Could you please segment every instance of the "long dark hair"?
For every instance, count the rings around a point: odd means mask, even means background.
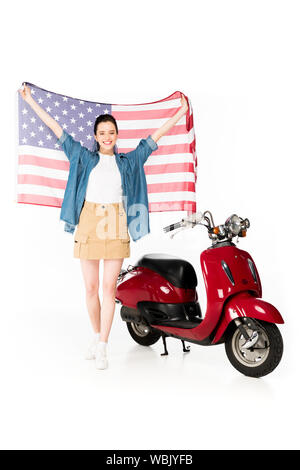
[[[100,114],[96,119],[94,125],[94,135],[96,135],[98,124],[100,124],[102,122],[109,122],[113,123],[116,129],[116,133],[118,134],[118,126],[116,120],[112,115],[108,114]],[[96,140],[95,142],[95,151],[99,151],[100,149],[99,143]],[[115,145],[114,152],[117,147]]]

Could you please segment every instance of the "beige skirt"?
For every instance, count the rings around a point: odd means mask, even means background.
[[[122,202],[118,203],[105,203],[101,204],[85,201],[80,215],[79,222],[74,237],[74,257],[82,259],[113,259],[130,257],[130,238],[128,232],[126,213]]]

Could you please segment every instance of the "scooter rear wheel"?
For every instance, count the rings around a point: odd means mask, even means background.
[[[145,346],[149,346],[154,344],[160,339],[161,335],[160,333],[149,326],[135,323],[133,322],[126,322],[128,330],[132,338],[139,344]]]
[[[240,372],[247,376],[259,378],[272,372],[278,365],[282,357],[283,351],[283,342],[281,334],[277,326],[274,324],[263,321],[254,320],[258,328],[259,338],[255,345],[248,349],[242,348],[246,341],[238,327],[233,327],[229,333],[225,342],[225,348],[227,356],[232,365]],[[254,332],[250,329],[246,328],[247,332],[250,336]]]

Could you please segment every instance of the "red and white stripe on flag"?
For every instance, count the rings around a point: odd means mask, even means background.
[[[149,212],[172,211],[181,211],[196,212],[196,191],[197,169],[196,143],[193,122],[193,115],[191,102],[188,98],[189,110],[168,133],[158,141],[158,149],[151,154],[144,166],[147,184],[149,205]],[[45,136],[43,124],[41,121],[35,132],[44,135],[44,140],[37,140],[37,145],[28,145],[27,138],[19,139],[17,188],[17,202],[61,207],[68,177],[69,161],[59,146],[47,148],[47,139],[57,139],[51,131]],[[119,131],[117,144],[118,152],[128,152],[136,147],[141,139],[150,135],[176,113],[181,105],[180,101],[181,93],[177,91],[167,98],[154,102],[141,104],[125,105],[108,104],[111,113],[117,120]],[[62,97],[61,102],[67,101],[69,97],[63,97],[34,86],[30,90],[43,91],[48,97],[57,96]],[[19,99],[19,117],[27,112],[20,98]],[[105,105],[78,100],[78,106],[78,111],[81,104],[86,103],[103,108]],[[54,109],[44,108],[55,118],[55,106],[59,105],[59,99],[54,102]],[[93,137],[93,127],[90,120],[85,122],[90,123],[91,129],[87,136]],[[39,103],[43,108],[43,101],[40,97]],[[79,141],[80,137],[75,135],[74,139]],[[67,123],[67,110],[64,119]],[[63,126],[68,133],[67,124]],[[19,119],[19,131],[22,124]],[[70,98],[74,104],[77,100]]]

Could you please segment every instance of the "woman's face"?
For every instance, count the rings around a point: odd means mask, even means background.
[[[115,144],[116,144],[118,137],[118,133],[117,135],[116,129],[113,123],[108,121],[109,122],[102,122],[98,124],[97,129],[95,136],[95,140],[97,141],[100,146],[100,151],[103,153],[113,154],[113,149]]]

